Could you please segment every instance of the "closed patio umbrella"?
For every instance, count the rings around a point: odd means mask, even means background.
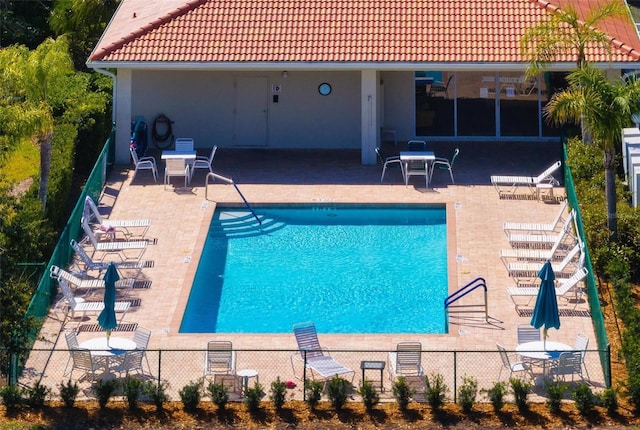
[[[550,262],[548,259],[539,271],[538,276],[541,280],[541,282],[531,320],[531,325],[537,328],[544,326],[543,333],[543,341],[546,342],[547,330],[550,328],[560,329],[560,323],[559,314],[555,289],[555,276]]]
[[[116,293],[115,284],[119,279],[115,264],[113,262],[108,265],[104,278],[105,283],[104,298],[103,300],[104,304],[104,308],[98,317],[98,322],[101,327],[107,331],[107,346],[109,343],[109,339],[112,329],[116,328],[117,324],[115,309],[115,299]]]

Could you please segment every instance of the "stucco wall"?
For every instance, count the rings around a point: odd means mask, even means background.
[[[138,71],[133,71],[131,112],[133,117],[144,116],[151,132],[153,119],[162,112],[173,121],[173,135],[180,137],[194,137],[196,148],[240,146],[263,146],[269,148],[360,148],[360,72],[308,72],[288,71],[285,78],[282,72],[259,72],[159,71]],[[236,95],[235,87],[236,77],[265,76],[266,87],[264,93],[256,94],[256,103],[263,103],[266,108],[267,124],[264,141],[238,142],[234,135],[234,127],[252,127],[252,123],[235,125]],[[318,92],[318,85],[323,82],[332,84],[332,93],[328,96],[321,96]],[[280,85],[279,93],[274,90],[273,85]],[[278,95],[278,103],[273,102],[273,95]]]

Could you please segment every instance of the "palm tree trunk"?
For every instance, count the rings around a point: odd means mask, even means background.
[[[52,132],[49,132],[40,137],[40,141],[39,145],[40,149],[40,176],[38,198],[41,202],[44,212],[46,208],[49,178],[51,165],[51,144]]]
[[[607,210],[607,225],[611,235],[611,242],[617,242],[617,201],[615,177],[615,154],[611,149],[607,148],[604,155],[605,183],[606,202]]]

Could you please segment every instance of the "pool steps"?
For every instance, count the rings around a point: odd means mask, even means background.
[[[262,216],[258,216],[262,224],[258,223],[251,212],[246,212],[239,215],[236,212],[233,217],[225,218],[223,212],[221,219],[213,220],[209,228],[208,237],[247,237],[267,234],[273,231],[278,230],[284,227],[286,223]]]

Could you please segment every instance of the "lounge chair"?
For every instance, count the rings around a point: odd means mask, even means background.
[[[209,341],[207,345],[207,351],[205,357],[203,371],[203,376],[224,375],[235,375],[236,371],[236,354],[232,346],[232,342],[228,341]]]
[[[503,228],[506,234],[508,235],[513,232],[545,233],[551,233],[558,232],[561,228],[565,220],[564,216],[567,215],[566,210],[569,201],[565,200],[553,221],[550,223],[532,223],[510,222],[505,222]],[[574,216],[574,212],[573,209],[567,216]]]
[[[355,375],[354,370],[346,367],[338,362],[332,357],[324,352],[319,343],[315,326],[312,322],[296,323],[293,328],[299,351],[291,355],[291,361],[293,372],[295,377],[301,380],[305,380],[305,372],[301,375],[296,375],[296,360],[302,361],[304,368],[310,370],[306,377],[310,376],[314,380],[324,380],[326,385],[327,380],[337,375],[351,375],[350,381],[352,382]]]
[[[150,263],[146,261],[119,261],[115,262],[101,261],[95,261],[89,256],[81,245],[73,239],[69,243],[84,266],[83,271],[98,271],[100,273],[108,268],[109,264],[113,263],[118,270],[133,270],[136,274],[132,278],[136,278],[144,266]]]
[[[127,239],[134,237],[144,237],[146,234],[151,224],[149,219],[103,219],[100,214],[96,204],[90,196],[86,196],[83,215],[89,225],[96,223],[98,226],[95,230],[95,232],[101,232],[113,229],[117,231],[121,230]],[[134,235],[133,229],[142,229],[135,234]]]
[[[68,282],[70,286],[72,285],[77,289],[84,289],[88,290],[103,289],[105,288],[105,283],[103,279],[82,279],[71,273],[53,264],[50,269],[50,277],[59,281],[64,280]],[[134,284],[134,279],[128,278],[118,280],[115,284],[116,289],[131,289]]]
[[[92,246],[95,252],[99,252],[103,254],[113,253],[117,253],[123,261],[128,260],[127,253],[129,251],[138,251],[134,261],[139,261],[141,258],[148,245],[148,241],[144,240],[136,241],[122,241],[118,240],[114,241],[98,241],[93,231],[83,216],[81,223],[87,239]]]
[[[100,313],[104,308],[104,301],[86,301],[82,298],[75,298],[69,285],[68,281],[63,278],[58,278],[58,281],[63,297],[54,307],[54,312],[60,308],[65,308],[67,312],[71,311],[71,318],[74,319],[76,311],[82,313],[83,318],[88,313]],[[116,313],[123,313],[122,318],[130,307],[130,301],[116,301],[114,308]]]
[[[575,301],[574,308],[576,307],[579,300],[583,293],[582,289],[578,287],[578,283],[582,281],[587,276],[588,272],[587,268],[582,267],[575,272],[571,277],[563,280],[555,289],[556,298],[563,298],[569,301]],[[538,296],[539,287],[509,287],[505,289],[516,306],[516,308],[529,305],[532,299]],[[527,304],[522,304],[518,303],[517,298],[522,297],[527,299]]]
[[[559,185],[559,182],[551,175],[561,167],[561,161],[557,161],[537,176],[515,176],[493,175],[491,177],[491,182],[494,186],[500,197],[505,194],[515,195],[517,190],[520,186],[527,186],[532,193],[535,193],[537,184],[541,184],[546,183],[554,185]]]
[[[399,342],[396,347],[396,351],[390,352],[388,354],[388,367],[391,381],[394,381],[397,376],[423,376],[423,370],[421,362],[421,358],[422,346],[420,342]]]
[[[578,242],[566,255],[563,260],[558,263],[551,263],[556,278],[566,278],[571,276],[574,272],[568,273],[566,269],[573,263],[575,258],[580,254],[578,261],[578,266],[580,266],[584,255],[584,246],[582,242]],[[529,279],[536,278],[540,270],[544,264],[544,262],[511,262],[506,266],[510,276],[517,279]]]
[[[575,241],[575,237],[571,232],[574,220],[574,216],[569,216],[564,222],[559,233],[522,234],[518,233],[512,233],[508,235],[509,241],[514,248],[547,249],[560,246],[560,242],[565,241],[568,239]]]

